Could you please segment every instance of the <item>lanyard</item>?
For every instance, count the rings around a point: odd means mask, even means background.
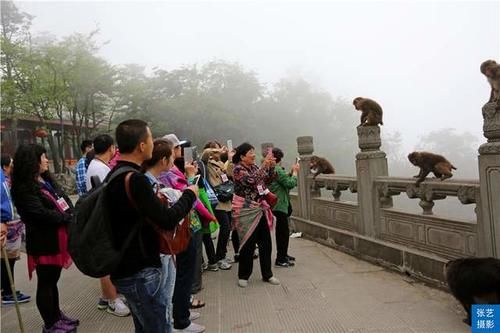
[[[59,198],[59,196],[52,185],[51,185],[49,181],[43,181],[45,182],[41,182],[43,188],[44,188],[52,194],[56,196],[56,198]]]

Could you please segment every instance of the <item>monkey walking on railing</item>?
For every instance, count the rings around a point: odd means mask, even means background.
[[[458,169],[450,163],[446,158],[440,155],[427,152],[413,152],[408,155],[409,161],[414,165],[419,167],[420,171],[418,175],[414,176],[414,178],[418,178],[416,184],[417,187],[422,183],[431,171],[437,178],[444,180],[453,176],[451,169]]]

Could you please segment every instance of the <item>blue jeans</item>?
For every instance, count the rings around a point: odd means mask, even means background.
[[[173,258],[171,255],[162,255],[163,279],[162,283],[166,293],[167,306],[166,313],[167,333],[173,333],[173,306],[172,299],[174,291],[176,275],[176,270]]]
[[[165,280],[163,272],[163,268],[148,267],[129,277],[118,279],[112,281],[118,292],[125,296],[132,314],[136,333],[165,333],[167,328],[167,294],[166,289],[163,284]]]

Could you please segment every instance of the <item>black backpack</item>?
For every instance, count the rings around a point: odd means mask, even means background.
[[[103,183],[86,194],[79,199],[75,206],[73,221],[69,225],[69,237],[68,248],[74,263],[83,274],[96,278],[104,277],[112,273],[117,267],[123,257],[125,251],[129,246],[133,238],[139,231],[141,224],[139,223],[134,228],[125,241],[121,249],[115,248],[113,244],[113,237],[110,219],[112,212],[109,206],[106,191],[108,184],[121,174],[139,171],[131,167],[122,167],[115,171],[110,177],[106,177]]]

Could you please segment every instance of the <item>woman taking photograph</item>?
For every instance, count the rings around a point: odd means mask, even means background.
[[[143,162],[143,170],[151,183],[155,191],[161,191],[167,196],[170,208],[177,202],[182,195],[181,191],[173,189],[166,189],[162,183],[158,179],[161,173],[170,170],[174,165],[174,159],[172,150],[173,146],[171,142],[163,139],[155,139],[154,146],[151,159]],[[161,255],[163,270],[162,284],[167,300],[167,322],[166,333],[173,333],[173,308],[172,299],[174,290],[176,275],[176,269],[174,259],[172,255]],[[190,189],[196,191],[196,186],[191,186]]]
[[[30,280],[35,269],[37,274],[37,280],[36,303],[45,325],[42,332],[47,333],[62,333],[75,331],[79,321],[68,317],[60,311],[58,289],[57,284],[61,274],[62,268],[69,268],[72,261],[67,249],[67,224],[71,221],[73,207],[71,201],[57,186],[49,172],[49,162],[44,148],[38,144],[20,145],[14,157],[14,165],[11,194],[19,215],[26,226],[26,248],[28,256],[28,269]]]
[[[256,243],[259,248],[259,257],[262,277],[264,281],[276,285],[280,284],[279,280],[273,276],[271,268],[271,231],[273,223],[273,217],[269,201],[270,192],[267,188],[267,184],[271,183],[276,175],[274,169],[276,163],[272,154],[268,154],[259,168],[255,163],[255,148],[248,143],[244,143],[237,147],[233,158],[234,168],[233,172],[234,186],[234,195],[232,205],[233,218],[240,241],[238,276],[238,285],[244,289],[248,284],[248,280],[252,273],[253,267],[253,256]]]
[[[282,150],[275,147],[272,152],[277,164],[276,168],[277,178],[269,185],[269,189],[278,197],[278,201],[275,207],[273,207],[273,213],[276,218],[276,230],[275,230],[277,254],[275,265],[279,267],[289,267],[294,266],[295,258],[288,254],[289,236],[289,217],[291,214],[290,196],[289,191],[297,186],[297,177],[299,169],[300,168],[298,163],[294,164],[290,173],[287,173],[281,164],[284,154]]]

